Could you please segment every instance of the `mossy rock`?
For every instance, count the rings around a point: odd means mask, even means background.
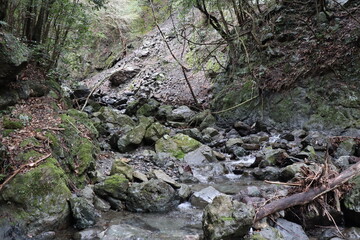
[[[113,164],[111,170],[110,175],[119,174],[123,174],[121,175],[127,176],[125,177],[131,181],[133,180],[133,176],[134,170],[131,166],[122,161],[122,159],[116,159]]]
[[[108,176],[103,182],[99,183],[94,186],[94,192],[98,195],[105,198],[107,197],[111,197],[116,199],[125,200],[127,197],[127,191],[130,185],[129,186],[129,181],[124,175],[120,174],[113,174],[115,175]]]
[[[18,129],[22,129],[24,127],[23,123],[19,120],[13,120],[5,117],[4,119],[3,117],[3,127],[6,129],[14,129],[12,130]]]
[[[41,144],[37,139],[33,137],[28,137],[30,138],[27,138],[21,142],[19,146],[22,147],[26,147],[31,146],[40,147],[41,145]]]
[[[17,161],[23,164],[23,163],[27,163],[31,161],[35,161],[39,159],[39,158],[44,155],[40,153],[32,149],[21,153],[16,157]]]
[[[81,138],[76,142],[75,141],[74,146],[72,150],[72,155],[76,162],[73,170],[79,175],[83,175],[84,174],[86,170],[94,170],[96,160],[94,156],[97,150],[92,142],[86,138]]]
[[[180,133],[172,137],[166,135],[157,141],[155,145],[155,149],[157,153],[162,153],[160,152],[168,153],[172,154],[175,157],[179,159],[184,158],[185,154],[194,150],[195,150],[201,146],[201,143],[194,139],[186,135]]]
[[[145,140],[150,143],[155,142],[161,138],[161,137],[170,132],[170,130],[165,128],[165,127],[158,122],[156,122],[152,124],[147,128],[145,135]]]
[[[0,206],[2,210],[15,206],[19,210],[15,213],[10,211],[7,213],[14,218],[14,221],[26,221],[28,226],[32,226],[44,230],[50,226],[52,227],[66,225],[66,221],[70,213],[67,199],[72,195],[67,185],[67,178],[63,170],[58,165],[57,159],[50,158],[37,167],[23,174],[19,174],[10,182],[6,184],[0,195],[1,201],[9,203]],[[22,215],[16,215],[21,211]]]

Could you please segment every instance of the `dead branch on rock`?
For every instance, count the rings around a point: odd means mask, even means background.
[[[10,181],[18,174],[24,170],[28,168],[33,168],[37,166],[40,163],[48,158],[53,154],[51,153],[48,154],[42,157],[38,160],[34,162],[29,163],[22,165],[9,176],[0,186],[0,192],[6,184]]]
[[[255,217],[254,222],[256,222],[274,213],[299,205],[304,205],[309,203],[329,192],[334,190],[340,187],[356,176],[360,175],[360,162],[358,162],[341,173],[337,176],[328,180],[327,183],[323,183],[321,186],[310,188],[303,192],[297,193],[287,197],[282,198],[265,205],[258,210]]]

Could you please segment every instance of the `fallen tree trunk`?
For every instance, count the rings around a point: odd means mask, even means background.
[[[354,177],[360,175],[360,162],[358,162],[341,173],[341,174],[334,178],[329,180],[327,184],[320,187],[310,189],[307,191],[299,193],[286,197],[280,199],[267,204],[259,209],[255,216],[254,222],[258,221],[265,217],[277,212],[294,206],[306,204],[327,193],[339,187],[343,184],[347,182]]]

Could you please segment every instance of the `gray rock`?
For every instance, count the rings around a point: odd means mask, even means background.
[[[113,86],[118,86],[125,83],[129,80],[130,80],[138,74],[140,70],[137,66],[128,66],[112,74],[109,78],[109,80]]]
[[[200,208],[204,208],[214,200],[214,198],[223,194],[210,185],[209,187],[208,187],[196,192],[194,192],[190,199],[191,204],[196,207]]]
[[[274,166],[275,165],[281,164],[283,163],[285,159],[289,157],[285,150],[283,149],[266,149],[264,153],[264,160],[268,162],[269,164]]]
[[[333,161],[332,161],[336,167],[341,168],[339,169],[344,170],[348,168],[350,164],[350,161],[351,157],[349,156],[341,156],[341,157],[333,159]]]
[[[144,174],[138,171],[134,171],[133,174],[133,178],[136,179],[140,180],[142,182],[147,182],[148,180],[147,176]]]
[[[94,205],[95,209],[105,212],[109,211],[111,207],[109,203],[102,199],[96,196],[94,198]]]
[[[180,106],[172,111],[172,113],[168,116],[168,120],[173,121],[187,121],[193,117],[196,113],[189,108],[190,107],[184,106]]]
[[[164,126],[157,122],[156,122],[152,124],[147,128],[144,138],[145,136],[145,141],[152,143],[155,142],[161,138],[161,137],[170,132],[170,130],[165,128]]]
[[[168,211],[172,209],[179,204],[179,197],[174,189],[168,184],[163,181],[151,179],[150,181],[142,183],[135,183],[129,188],[127,201],[126,202],[126,207],[129,211],[138,212],[164,212]]]
[[[255,215],[255,211],[253,207],[237,201],[233,200],[228,196],[219,196],[214,199],[212,203],[210,204],[204,209],[203,220],[202,222],[205,239],[213,240],[230,239],[240,239],[247,234],[253,222],[253,219]]]
[[[171,105],[162,105],[158,108],[157,115],[156,113],[157,118],[162,119],[166,119],[164,120],[168,119],[172,112],[173,108]]]
[[[278,229],[281,233],[284,239],[287,240],[309,240],[309,238],[306,234],[302,227],[298,224],[291,222],[281,218],[278,218],[276,224],[276,229]]]
[[[232,148],[234,146],[241,146],[243,144],[243,140],[240,138],[232,138],[228,140],[225,145],[228,150]]]
[[[99,233],[97,237],[102,240],[124,240],[147,239],[152,233],[151,231],[142,229],[137,227],[126,224],[123,224],[119,225],[113,225],[104,231],[100,233]]]
[[[184,157],[184,161],[191,166],[196,166],[205,164],[211,162],[217,162],[216,156],[214,154],[211,148],[205,145],[202,145],[197,149],[191,152],[187,153]]]
[[[154,116],[157,110],[160,105],[161,104],[157,101],[153,99],[149,99],[147,103],[143,104],[137,111],[136,114],[138,116],[144,115],[143,116],[147,117]]]
[[[261,229],[261,231],[254,233],[256,234],[251,235],[251,237],[246,240],[254,240],[258,239],[267,240],[287,240],[287,238],[284,238],[281,232],[275,228],[271,227],[267,227],[263,229]]]
[[[259,180],[267,180],[274,181],[278,180],[280,176],[280,172],[279,168],[270,166],[268,166],[264,168],[255,168],[252,173],[255,178]]]
[[[85,230],[84,230],[77,232],[73,235],[74,240],[86,240],[97,239],[97,234],[98,236],[99,231],[95,229],[87,229]]]
[[[355,154],[355,152],[357,145],[356,141],[353,139],[348,139],[346,140],[341,142],[337,148],[335,153],[335,157],[338,158],[342,156],[351,156]]]
[[[189,136],[190,137],[195,139],[199,141],[202,141],[202,135],[200,131],[198,131],[200,130],[196,128],[193,128],[189,129],[184,129],[179,132]]]
[[[82,197],[86,199],[89,203],[93,203],[95,195],[95,194],[93,190],[93,185],[86,185],[88,186],[84,186],[86,187],[80,191],[77,195],[80,197]]]
[[[96,220],[99,216],[96,211],[93,205],[88,202],[89,201],[84,198],[80,197],[73,197],[69,200],[70,204],[72,215],[75,221],[75,227],[78,229],[84,229],[89,227],[95,225],[96,221]]]
[[[179,196],[182,201],[186,201],[190,196],[192,193],[191,189],[188,185],[184,184],[180,184],[180,187],[177,191]]]
[[[178,183],[164,172],[165,171],[159,170],[153,170],[151,173],[152,176],[153,174],[155,178],[159,180],[161,180],[169,184],[175,188],[180,188],[180,184]]]
[[[251,127],[245,123],[240,121],[238,121],[234,123],[234,127],[238,132],[241,136],[245,136],[249,134],[251,131]]]
[[[299,173],[301,168],[306,166],[306,164],[302,163],[295,163],[290,165],[289,165],[281,169],[280,176],[283,181],[288,181],[295,177],[296,174]]]
[[[313,131],[315,132],[310,132],[307,137],[302,140],[301,142],[303,145],[305,147],[309,145],[313,147],[315,151],[325,151],[327,146],[327,137],[323,134],[319,132]]]
[[[260,149],[260,145],[255,143],[245,143],[241,146],[246,150],[258,150]]]
[[[23,69],[24,69],[27,63],[30,53],[29,49],[14,36],[8,33],[2,32],[0,34],[0,39],[2,39],[0,46],[0,60],[1,64],[0,69],[0,86],[3,86],[15,80],[18,73]]]

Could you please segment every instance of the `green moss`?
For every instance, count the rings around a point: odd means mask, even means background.
[[[28,138],[27,138],[21,142],[19,146],[22,147],[33,146],[40,147],[41,145],[41,144],[36,138],[32,137]]]
[[[2,199],[17,204],[27,211],[28,214],[33,215],[51,214],[60,212],[67,208],[67,198],[70,197],[71,193],[66,184],[66,176],[63,170],[57,166],[57,161],[53,158],[49,158],[41,165],[23,174],[17,175],[4,189],[1,195]]]
[[[220,217],[220,220],[223,221],[235,221],[236,219],[232,217]]]
[[[6,129],[22,129],[24,127],[22,122],[17,120],[12,120],[8,118],[3,118],[3,127]]]
[[[14,132],[14,130],[12,129],[4,129],[2,132],[2,136],[5,137],[9,136],[10,134]]]
[[[73,148],[72,153],[73,157],[77,160],[75,164],[74,162],[72,165],[73,170],[76,170],[77,174],[80,175],[84,174],[86,170],[95,168],[95,159],[93,155],[95,154],[95,148],[93,143],[89,140],[85,138],[80,138],[76,143],[75,141],[75,145]]]
[[[162,138],[157,141],[155,145],[155,148],[157,153],[161,152],[165,152],[170,153],[175,157],[178,159],[180,159],[184,158],[185,154],[194,150],[201,146],[201,143],[194,139],[186,135],[182,134],[176,134],[175,136],[171,137],[170,137],[166,135]]]
[[[31,150],[21,153],[16,157],[19,162],[23,163],[27,163],[27,162],[36,160],[42,156],[42,154],[34,150]]]

